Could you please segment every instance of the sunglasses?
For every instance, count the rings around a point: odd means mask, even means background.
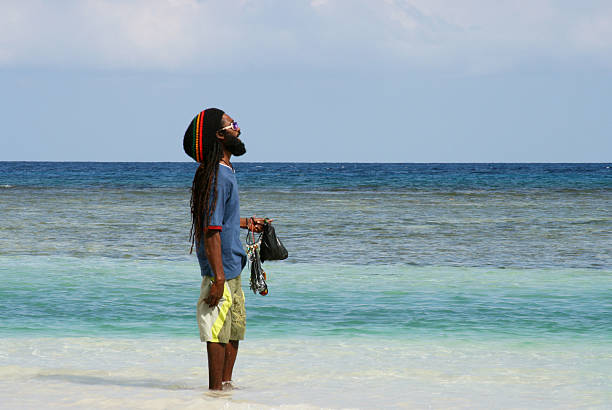
[[[231,124],[220,129],[217,131],[222,131],[230,128],[235,131],[238,131],[238,124],[236,121],[232,121]]]

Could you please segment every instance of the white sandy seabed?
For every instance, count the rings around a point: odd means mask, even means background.
[[[328,338],[260,340],[254,339],[242,342],[234,377],[236,389],[215,394],[208,391],[206,363],[203,347],[196,338],[123,339],[121,338],[3,338],[0,343],[0,407],[9,409],[72,408],[178,409],[341,408],[569,408],[581,407],[606,408],[612,405],[612,352],[608,343],[577,344],[498,340],[471,342],[446,339],[430,340],[388,341],[365,337],[345,339]]]

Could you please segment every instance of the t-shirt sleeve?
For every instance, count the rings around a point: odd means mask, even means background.
[[[209,220],[208,229],[221,231],[222,229],[225,212],[226,203],[229,196],[231,192],[229,185],[226,181],[219,178],[217,185],[217,198],[215,208],[212,215]],[[213,196],[211,194],[211,205],[213,200]]]

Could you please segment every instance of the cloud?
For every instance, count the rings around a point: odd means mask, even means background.
[[[371,68],[456,70],[474,72],[505,70],[541,62],[579,64],[586,54],[590,62],[608,68],[612,65],[612,8],[604,1],[573,2],[545,0],[494,2],[483,0],[444,1],[440,0],[221,0],[217,1],[175,0],[93,0],[52,2],[40,0],[5,0],[0,5],[0,66],[80,67],[114,69],[197,71],[208,72],[251,69],[277,70],[288,67],[311,69],[367,69]]]
[[[612,37],[612,13],[608,12],[600,15],[592,16],[586,16],[582,18],[572,27],[571,36],[574,47],[589,54],[610,53],[610,44]]]

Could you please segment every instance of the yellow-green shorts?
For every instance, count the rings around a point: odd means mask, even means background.
[[[200,335],[201,342],[211,342],[226,343],[230,340],[243,340],[245,335],[246,325],[246,320],[245,297],[241,285],[241,276],[226,281],[223,295],[216,307],[211,307],[203,300],[208,297],[212,283],[212,277],[204,276],[202,280],[200,296],[197,303],[197,319]]]

